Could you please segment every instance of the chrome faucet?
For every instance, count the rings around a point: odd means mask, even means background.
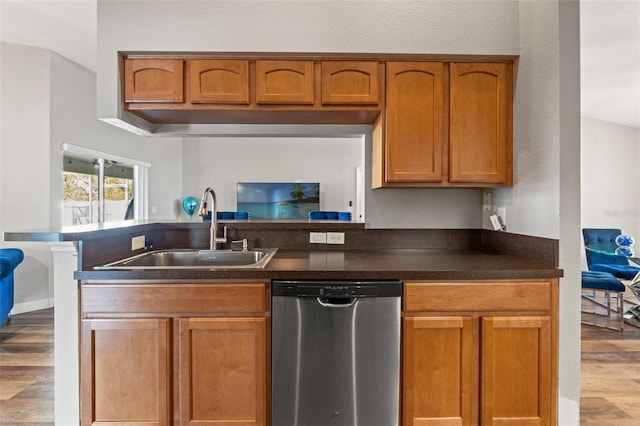
[[[226,225],[224,228],[224,232],[223,237],[219,238],[217,236],[217,224],[216,197],[215,193],[213,189],[208,186],[204,191],[202,197],[201,204],[201,208],[200,215],[204,217],[207,215],[207,196],[210,195],[212,201],[211,216],[210,239],[210,250],[217,250],[217,243],[227,243],[226,229]]]

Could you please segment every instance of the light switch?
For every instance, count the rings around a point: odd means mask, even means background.
[[[310,243],[314,243],[325,244],[327,241],[327,234],[322,232],[310,232],[310,237],[309,241]]]

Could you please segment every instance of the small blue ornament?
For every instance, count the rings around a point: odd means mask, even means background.
[[[195,198],[190,196],[184,199],[182,204],[185,211],[189,216],[191,220],[193,216],[197,210],[198,204],[198,200]]]
[[[635,242],[634,238],[629,235],[622,234],[618,236],[617,236],[615,240],[615,242],[618,246],[623,247],[629,247],[633,246]]]
[[[635,256],[634,250],[628,247],[621,246],[617,248],[616,247],[615,254],[617,255],[626,257],[630,258]]]

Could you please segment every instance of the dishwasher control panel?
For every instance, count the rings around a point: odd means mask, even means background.
[[[401,296],[402,290],[402,283],[399,281],[338,281],[292,281],[274,280],[272,284],[272,295],[277,296],[300,297],[348,298],[373,297],[396,297]]]
[[[299,286],[297,289],[297,296],[302,297],[373,297],[377,296],[377,288],[374,286],[365,286],[358,285],[354,286]]]

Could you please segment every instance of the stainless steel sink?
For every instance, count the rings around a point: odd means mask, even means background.
[[[177,249],[152,251],[104,265],[93,267],[97,270],[121,270],[144,269],[212,269],[263,268],[277,252],[277,248],[261,248],[244,251],[218,250],[213,251],[209,250]]]

